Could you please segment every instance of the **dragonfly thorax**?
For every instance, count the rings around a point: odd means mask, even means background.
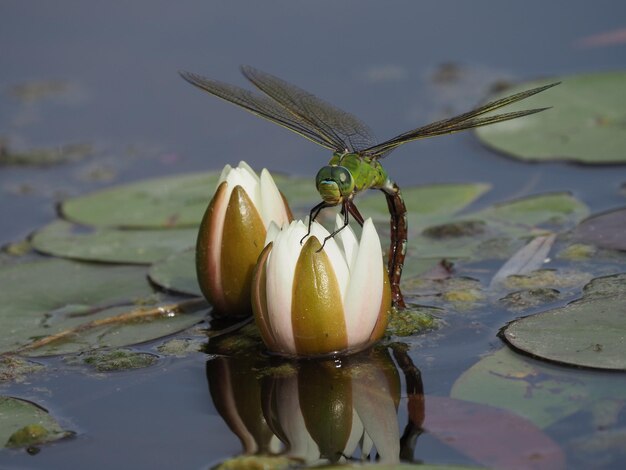
[[[355,187],[355,181],[350,171],[346,167],[335,165],[329,165],[321,168],[316,177],[316,187],[322,198],[326,203],[334,205],[341,203],[343,199],[351,196]]]

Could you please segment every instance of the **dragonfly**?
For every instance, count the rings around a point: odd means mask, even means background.
[[[241,72],[258,90],[257,92],[185,71],[179,72],[183,79],[204,91],[243,108],[251,113],[284,127],[333,152],[328,164],[320,169],[314,181],[322,201],[311,209],[309,217],[309,234],[311,225],[323,209],[340,205],[344,225],[331,232],[322,245],[348,225],[350,215],[362,226],[365,220],[355,205],[354,199],[357,194],[367,189],[380,190],[385,195],[390,215],[391,233],[387,267],[394,306],[399,309],[406,308],[400,285],[407,244],[407,224],[406,209],[399,186],[390,178],[380,162],[399,146],[415,140],[452,133],[519,118],[543,111],[550,107],[537,108],[492,115],[486,114],[544,91],[560,83],[556,82],[517,93],[488,103],[454,117],[441,120],[400,134],[386,141],[378,142],[367,125],[353,115],[278,77],[249,66],[241,66]]]

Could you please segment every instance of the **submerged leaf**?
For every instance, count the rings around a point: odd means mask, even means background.
[[[508,348],[504,347],[493,354],[487,355],[462,374],[452,386],[451,397],[508,409],[530,420],[541,428],[545,428],[581,410],[591,410],[594,406],[607,400],[626,400],[626,383],[622,376],[614,374],[599,375],[565,368],[556,368],[514,353]]]
[[[626,163],[626,95],[624,91],[626,71],[567,76],[522,84],[512,90],[506,90],[502,96],[561,80],[560,85],[544,93],[534,96],[507,108],[510,112],[526,108],[552,106],[549,110],[530,116],[480,128],[475,131],[482,142],[499,151],[523,160],[569,160],[591,164]]]
[[[586,288],[583,298],[565,306],[526,317],[513,321],[501,331],[501,337],[517,350],[522,351],[535,357],[573,366],[615,370],[626,370],[626,323],[624,319],[624,306],[626,302],[626,273],[604,278],[594,279]]]
[[[626,251],[626,208],[619,209],[595,215],[581,222],[574,232],[574,239],[603,248]]]
[[[491,468],[532,468],[565,469],[565,456],[558,444],[529,421],[507,411],[490,406],[444,397],[426,396],[426,417],[423,428],[446,444],[468,456],[474,461]]]
[[[46,410],[31,402],[7,396],[0,396],[0,449],[4,447],[29,447],[61,439],[69,436],[74,433],[62,429],[56,421]]]

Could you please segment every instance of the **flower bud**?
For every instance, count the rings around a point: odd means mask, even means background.
[[[380,241],[370,218],[364,223],[360,243],[349,226],[334,237],[327,239],[322,250],[323,240],[330,235],[322,226],[314,222],[311,226],[311,236],[301,243],[308,230],[302,221],[293,222],[281,230],[262,252],[255,270],[252,288],[252,299],[255,318],[265,344],[272,351],[288,356],[310,357],[353,352],[366,348],[382,337],[386,327],[391,307],[390,289],[387,274],[383,265]]]
[[[268,227],[271,222],[281,225],[290,221],[292,217],[288,206],[267,170],[263,170],[260,177],[244,162],[240,162],[237,169],[227,165],[220,176],[215,194],[205,213],[200,226],[196,248],[196,266],[198,282],[203,294],[213,305],[218,315],[233,316],[244,316],[251,314],[250,288],[254,266],[264,246]]]

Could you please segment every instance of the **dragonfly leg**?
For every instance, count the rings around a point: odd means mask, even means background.
[[[318,252],[322,251],[325,245],[326,241],[332,238],[349,225],[349,221],[350,207],[356,208],[350,200],[345,200],[342,206],[341,213],[344,219],[343,221],[343,225],[335,230],[326,237],[324,239],[321,247],[316,251]]]
[[[346,200],[342,208],[342,211],[347,210],[354,218],[359,224],[362,227],[364,223],[364,219],[363,217],[356,206],[352,201],[353,200]]]
[[[310,235],[312,222],[315,220],[323,208],[330,207],[332,206],[323,200],[322,202],[312,208],[309,215],[308,226],[307,234],[299,241],[302,246],[303,241]]]
[[[407,238],[407,225],[406,208],[401,194],[400,189],[396,183],[388,181],[388,184],[381,188],[386,198],[391,218],[390,220],[391,236],[390,247],[388,257],[388,271],[391,287],[393,305],[401,309],[407,308],[400,289],[400,281],[406,252]]]

